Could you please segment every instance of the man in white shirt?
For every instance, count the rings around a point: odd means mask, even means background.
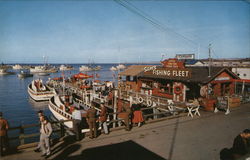
[[[72,113],[73,125],[73,129],[76,135],[76,139],[78,142],[81,138],[81,121],[82,119],[80,110],[78,110],[78,109],[74,107],[74,111]]]
[[[41,132],[40,138],[40,142],[42,153],[43,153],[42,156],[49,156],[50,154],[50,146],[49,139],[52,133],[52,128],[51,124],[46,116],[42,116],[42,120],[40,134]]]
[[[40,110],[37,112],[39,120],[40,129],[41,131],[41,127],[42,121],[44,115],[42,110]],[[40,152],[41,150],[41,146],[40,142],[39,142],[35,150],[33,151],[37,152]],[[41,137],[40,138],[41,140]]]

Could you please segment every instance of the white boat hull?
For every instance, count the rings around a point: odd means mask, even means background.
[[[33,73],[53,73],[57,72],[57,69],[55,68],[47,68],[44,66],[37,66],[34,68],[30,68],[30,72]]]
[[[59,69],[61,71],[66,71],[73,70],[73,67],[69,66],[61,65]]]
[[[14,65],[12,68],[15,70],[19,70],[24,68],[20,65]]]
[[[36,101],[47,101],[57,93],[54,91],[54,89],[49,91],[45,90],[47,91],[36,91],[32,89],[32,84],[29,84],[28,89],[29,96]]]
[[[19,79],[20,78],[31,77],[34,75],[32,74],[20,74],[22,73],[18,74]]]
[[[53,105],[51,103],[47,106],[49,106],[49,109],[55,118],[60,121],[61,120],[69,120],[69,118],[67,118],[61,114],[57,112],[60,112],[58,107],[58,111],[56,111],[55,107],[53,107]],[[68,121],[70,122],[64,122],[64,125],[68,127],[69,128],[73,128],[73,124],[72,121]]]
[[[72,115],[71,114],[64,111],[59,107],[57,106],[62,105],[63,105],[61,101],[60,104],[57,104],[56,105],[56,100],[54,99],[58,98],[58,95],[57,95],[51,98],[48,107],[49,105],[49,109],[55,118],[60,121],[61,120],[70,120],[72,119]],[[64,125],[69,128],[73,128],[73,122],[71,121],[67,122],[64,122]],[[89,129],[82,129],[81,131],[82,133],[89,132]],[[53,98],[54,104],[52,101]]]

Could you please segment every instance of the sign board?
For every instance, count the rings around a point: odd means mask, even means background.
[[[167,59],[161,62],[162,63],[164,67],[169,68],[186,68],[184,66],[184,62],[180,61],[179,61],[176,59]]]
[[[176,58],[179,59],[183,59],[181,60],[188,59],[195,59],[195,54],[176,54]]]
[[[153,66],[149,67],[145,67],[144,70],[144,74],[147,75],[152,75],[156,77],[179,77],[186,78],[191,76],[191,71],[189,69],[181,68],[183,69],[175,68],[166,68],[160,67],[162,68],[157,68],[156,66]]]
[[[214,79],[218,81],[230,80],[230,78],[228,77],[218,77]]]

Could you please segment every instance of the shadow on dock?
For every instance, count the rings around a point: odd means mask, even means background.
[[[54,158],[52,159],[55,160],[95,160],[99,159],[118,160],[137,160],[141,159],[146,160],[167,160],[162,157],[154,153],[133,141],[129,140],[129,141],[122,142],[120,143],[102,146],[83,150],[80,155],[78,155],[70,156],[70,154],[74,152],[80,148],[80,145],[75,144],[71,146],[66,149],[60,154]]]
[[[62,151],[63,153],[62,155],[60,154],[56,157],[53,159],[64,159],[64,156],[67,155],[68,155],[80,149],[81,146],[76,144],[75,144],[71,146],[71,144],[75,143],[75,137],[73,136],[66,136],[68,137],[64,137],[63,141],[64,142],[60,144],[55,147],[51,150],[51,155],[56,155],[57,153]],[[50,157],[45,157],[48,158]],[[55,143],[57,143],[56,141]]]

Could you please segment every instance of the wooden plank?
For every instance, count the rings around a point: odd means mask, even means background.
[[[32,143],[24,144],[17,147],[18,150],[29,148],[34,147],[38,145],[38,142],[34,142]]]

